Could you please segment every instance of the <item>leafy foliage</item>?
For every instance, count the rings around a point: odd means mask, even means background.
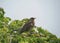
[[[60,38],[57,38],[56,35],[55,35],[51,33],[46,30],[45,30],[41,27],[34,27],[31,32],[33,33],[31,35],[30,32],[25,32],[21,34],[17,34],[20,32],[16,31],[13,30],[17,30],[21,28],[21,26],[22,28],[24,24],[30,20],[27,18],[20,20],[12,20],[12,21],[11,20],[11,18],[7,17],[4,16],[5,13],[3,8],[0,8],[0,43],[60,43]],[[35,31],[36,28],[38,32]],[[9,22],[11,21],[11,22],[12,23]]]

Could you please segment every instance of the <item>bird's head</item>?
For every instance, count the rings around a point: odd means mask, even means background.
[[[31,22],[35,20],[35,18],[31,17],[30,20]]]
[[[31,17],[30,20],[33,20],[37,18]]]

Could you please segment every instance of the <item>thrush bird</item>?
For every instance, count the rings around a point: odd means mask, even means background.
[[[26,23],[25,24],[20,30],[20,33],[27,32],[25,31],[30,31],[35,25],[35,21],[34,23],[35,18],[31,17],[33,18],[29,18],[31,19]]]

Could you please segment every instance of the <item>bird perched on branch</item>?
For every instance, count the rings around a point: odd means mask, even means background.
[[[25,31],[30,31],[35,25],[35,21],[34,23],[35,18],[31,17],[29,21],[26,23],[25,24],[20,30],[20,33],[27,32]]]

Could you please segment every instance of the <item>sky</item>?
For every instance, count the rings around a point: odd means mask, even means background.
[[[13,20],[16,19],[20,19],[18,20],[25,18],[35,17],[36,18],[35,23],[36,26],[40,26],[45,29],[59,37],[60,37],[60,0],[0,0],[0,7],[4,8],[5,12],[6,12],[5,15],[6,16],[7,16],[13,19]]]

